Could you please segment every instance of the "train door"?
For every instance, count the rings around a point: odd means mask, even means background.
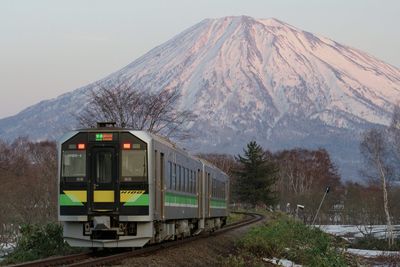
[[[116,211],[118,204],[118,191],[116,187],[118,178],[118,161],[115,147],[93,147],[91,150],[91,156],[90,183],[89,192],[90,208],[92,212],[109,212]]]
[[[154,160],[155,172],[155,213],[156,219],[164,219],[164,193],[165,189],[164,166],[164,153],[159,153],[156,149],[155,152],[155,156]]]
[[[155,150],[154,153],[154,178],[155,176],[154,185],[154,215],[156,220],[160,220],[161,216],[161,201],[160,203],[161,197],[160,169],[159,158],[159,154],[157,150]]]
[[[206,185],[207,190],[206,209],[206,213],[209,218],[211,215],[210,203],[211,199],[211,175],[208,171],[207,173],[206,180],[207,180]]]
[[[197,187],[198,203],[198,217],[200,218],[204,217],[203,208],[202,197],[203,193],[202,186],[202,173],[200,169],[197,170],[197,175],[196,177],[197,181],[196,180]]]
[[[164,219],[165,217],[165,187],[166,189],[165,182],[165,178],[164,153],[160,153],[160,171],[161,189],[161,218]]]

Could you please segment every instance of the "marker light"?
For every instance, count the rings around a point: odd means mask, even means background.
[[[123,149],[131,149],[131,144],[129,143],[124,143],[123,145]]]
[[[98,141],[113,141],[113,134],[111,133],[97,133],[95,136],[95,140]]]
[[[104,133],[103,136],[103,141],[112,141],[113,139],[113,134],[108,134]]]
[[[78,150],[84,150],[85,148],[85,144],[78,144],[77,146]]]
[[[99,133],[97,134],[96,135],[96,141],[102,141],[103,139],[103,134]]]

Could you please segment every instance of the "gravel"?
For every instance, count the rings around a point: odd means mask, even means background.
[[[243,235],[251,226],[246,226],[215,236],[211,236],[206,238],[202,238],[176,247],[171,247],[149,254],[127,259],[121,262],[119,266],[151,266],[155,267],[162,266],[169,266],[173,267],[178,266],[188,266],[192,267],[199,266],[221,266],[224,257],[234,253],[234,247],[235,241]]]

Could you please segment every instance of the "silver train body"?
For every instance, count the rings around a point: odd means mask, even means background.
[[[142,131],[135,131],[113,128],[96,128],[71,132],[63,136],[59,143],[59,218],[64,228],[64,238],[71,246],[86,247],[141,247],[149,243],[155,243],[198,234],[204,231],[212,231],[222,227],[226,223],[229,191],[229,179],[227,175],[214,166],[189,154],[161,137]]]

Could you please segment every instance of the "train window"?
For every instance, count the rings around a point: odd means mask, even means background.
[[[219,181],[216,180],[216,185],[215,192],[216,190],[215,194],[218,199],[219,195]]]
[[[174,162],[173,172],[172,187],[173,190],[176,190],[177,178],[177,166]]]
[[[192,181],[190,177],[190,170],[188,170],[187,182],[186,189],[187,192],[190,193],[191,187],[191,183]]]
[[[217,197],[217,181],[216,179],[212,179],[212,195],[213,197]]]
[[[166,188],[165,187],[166,182],[165,179],[166,177],[165,172],[165,168],[164,164],[165,162],[164,157],[164,153],[160,153],[160,178],[162,182],[162,189]]]
[[[96,182],[99,183],[110,183],[112,180],[112,153],[107,151],[101,151],[96,153]]]
[[[185,187],[185,191],[188,192],[189,192],[189,171],[190,170],[186,169],[186,176]]]
[[[182,178],[181,191],[184,192],[185,190],[185,186],[186,180],[185,182],[186,178],[186,170],[183,166],[182,169]]]
[[[183,168],[183,174],[182,187],[182,191],[184,191],[185,193],[186,189],[186,176],[187,178],[186,173],[186,168]]]
[[[185,176],[184,178],[185,173],[185,169],[186,168],[182,167],[181,174],[181,190],[183,193],[184,189],[184,182]]]
[[[195,193],[195,184],[196,180],[195,176],[196,174],[194,170],[192,174],[193,180],[192,189],[192,193]]]
[[[182,167],[182,171],[181,182],[181,190],[182,192],[185,191],[185,169],[186,168]]]
[[[190,177],[189,188],[189,192],[192,193],[193,193],[193,172],[194,171],[190,170]]]
[[[195,187],[196,183],[196,173],[194,170],[192,174],[193,180],[192,189],[192,193],[196,193],[196,185]]]
[[[191,172],[188,168],[187,171],[187,185],[186,189],[188,193],[189,192],[190,194],[191,190],[190,192],[191,188],[191,181],[190,172]]]
[[[198,177],[196,172],[194,172],[194,193],[197,193],[197,177]]]
[[[187,181],[187,192],[190,193],[191,193],[191,185],[192,181],[190,176],[190,172],[189,170]]]
[[[172,187],[172,180],[173,176],[172,171],[172,162],[169,161],[168,163],[169,165],[169,179],[168,188],[171,189]]]
[[[177,190],[180,191],[181,189],[182,172],[182,168],[179,164],[178,169],[178,181]]]
[[[186,192],[190,192],[190,173],[189,169],[185,170],[187,171],[186,182]]]
[[[70,150],[68,151],[63,151],[62,168],[62,176],[65,177],[85,177],[86,175],[86,151],[80,151]]]
[[[174,190],[178,190],[179,188],[179,165],[176,165],[176,169],[174,170],[176,170],[175,177],[175,183]]]
[[[147,175],[147,151],[145,150],[123,150],[122,153],[122,176],[125,177],[131,177],[135,179],[135,181],[146,181]]]
[[[219,197],[219,181],[215,180],[215,196],[218,197]]]
[[[186,192],[186,187],[187,183],[186,178],[187,180],[187,169],[185,168],[183,168],[184,175],[183,176],[183,180],[182,191]]]
[[[187,192],[192,193],[191,191],[192,187],[192,183],[191,170],[188,170],[188,179]]]
[[[214,180],[214,185],[213,183],[214,189],[213,187],[214,193],[214,197],[217,197],[218,195],[218,181],[216,180]]]
[[[186,187],[187,183],[186,178],[187,180],[187,169],[185,168],[183,168],[183,180],[182,187],[182,191],[186,192]]]

